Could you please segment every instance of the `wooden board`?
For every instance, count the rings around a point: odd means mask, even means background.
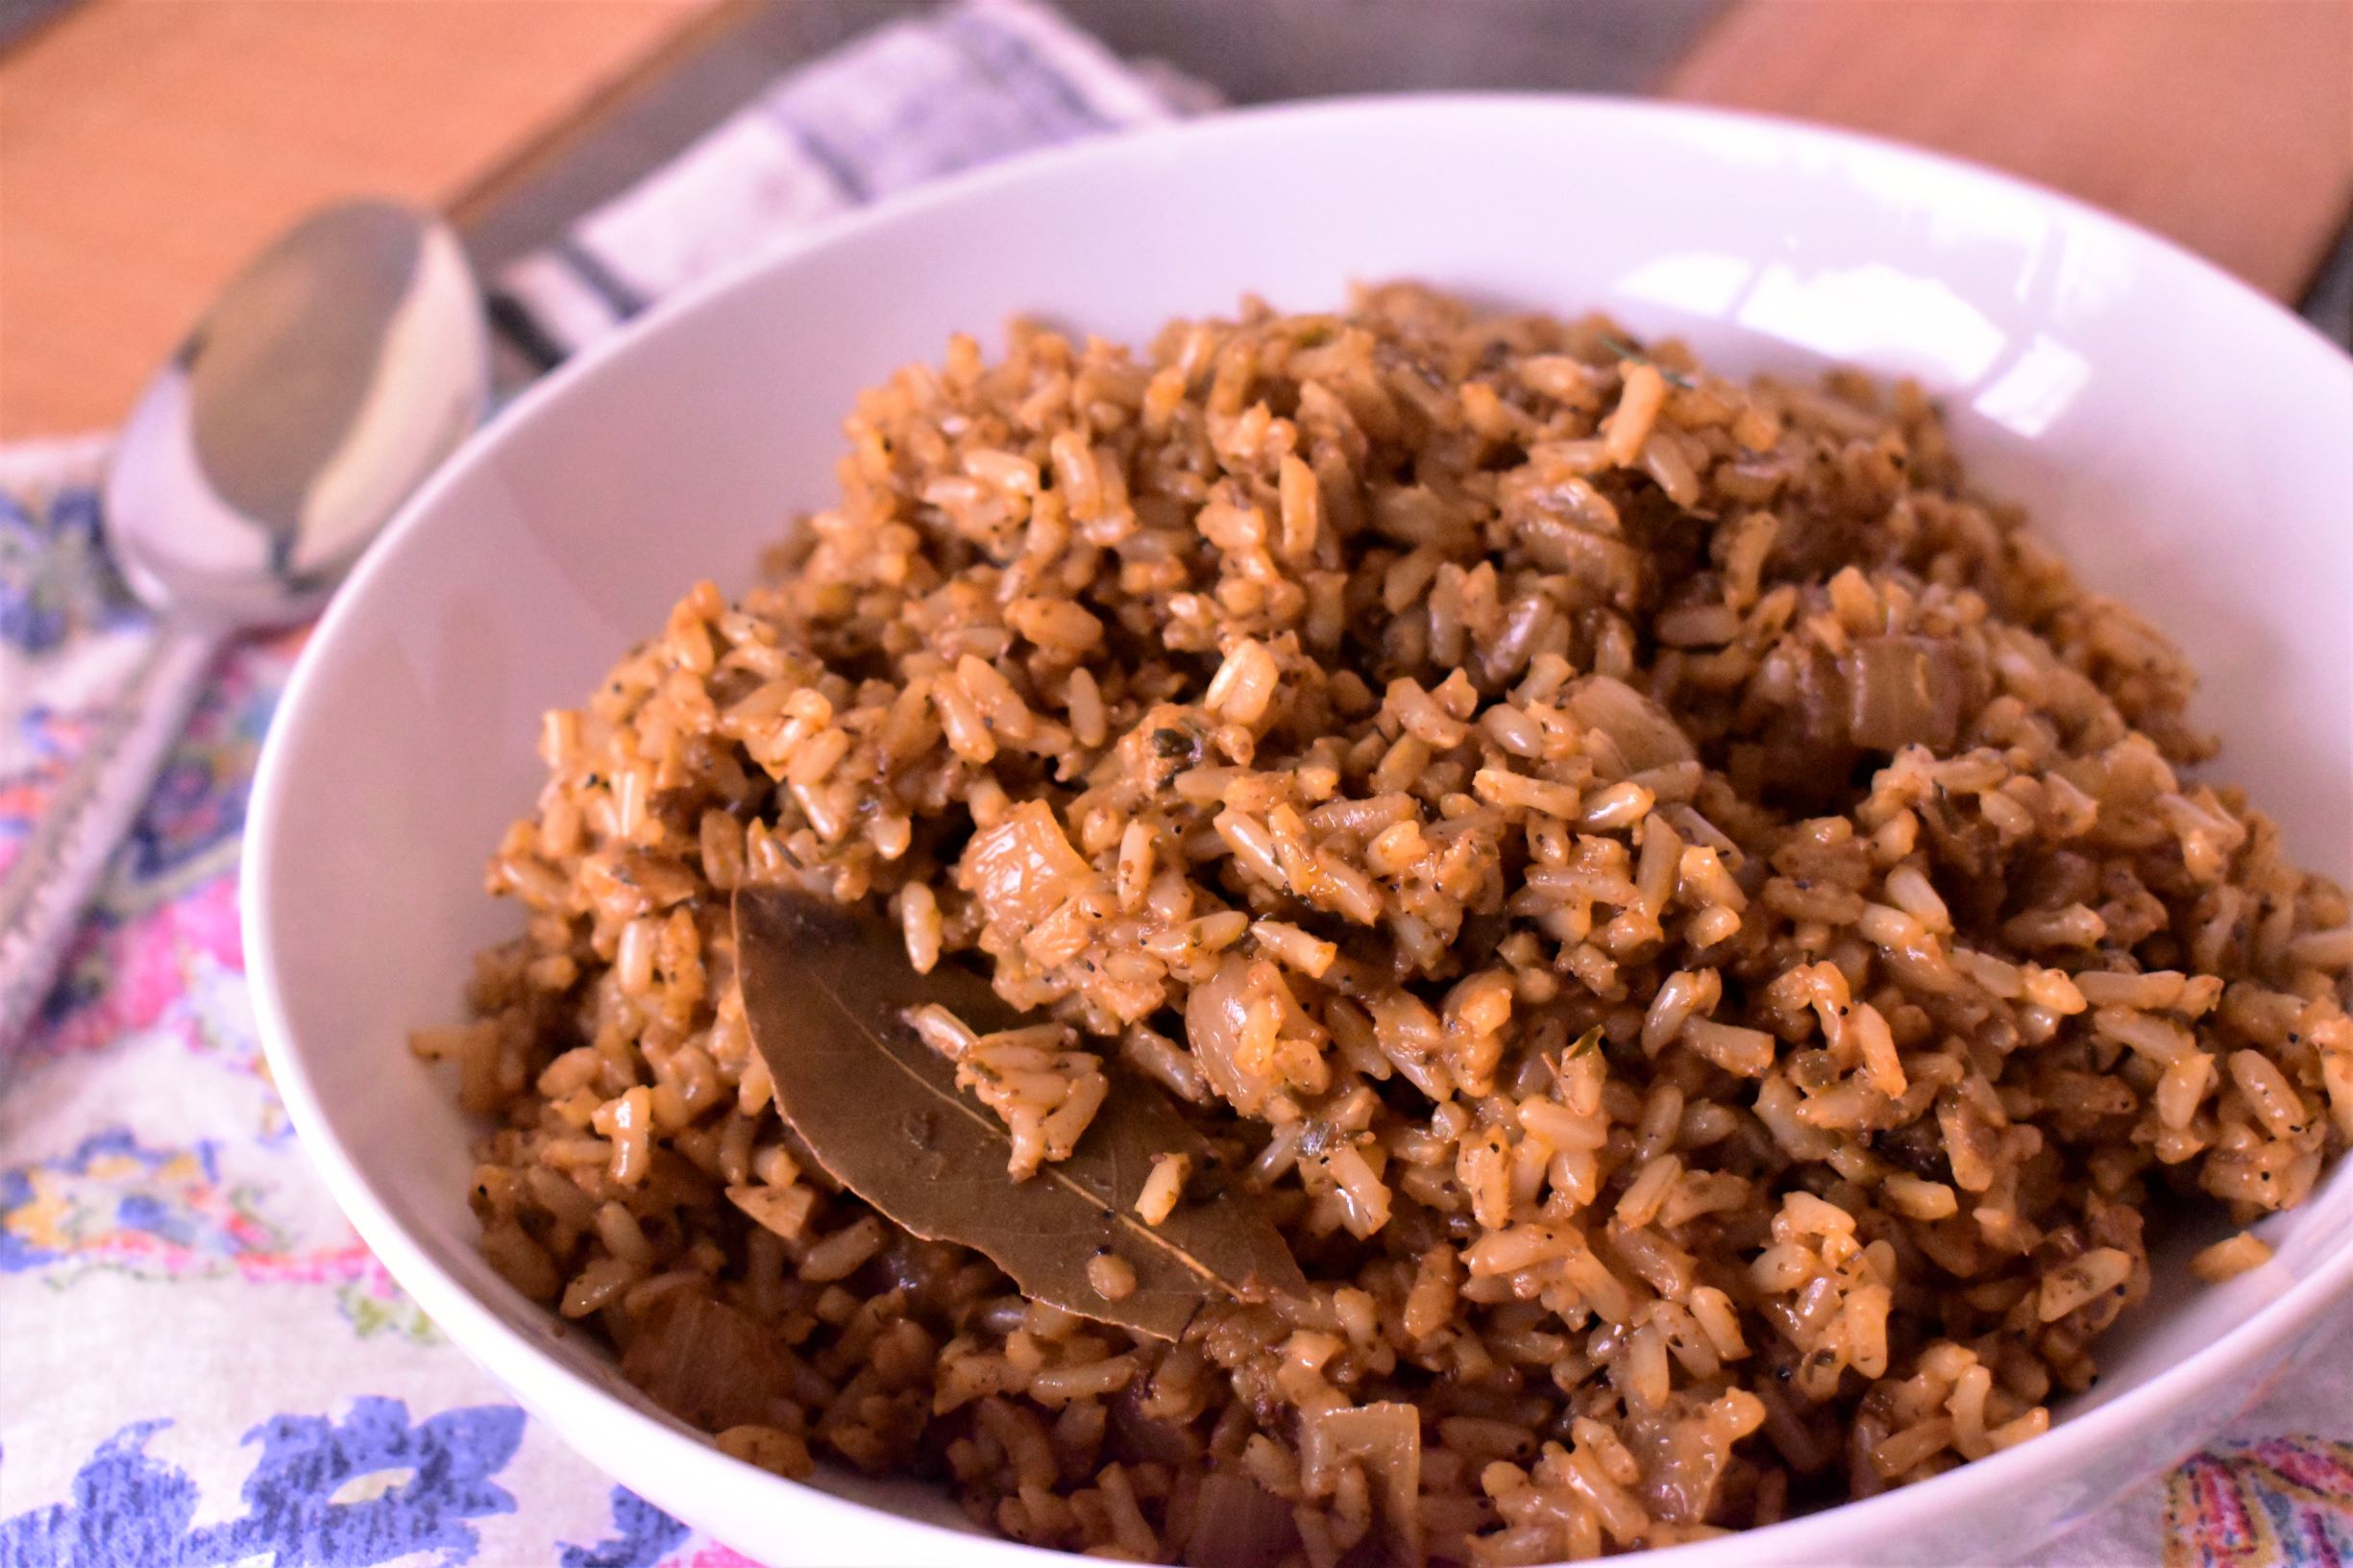
[[[1691,101],[1785,113],[1872,132],[1979,160],[2071,192],[2174,238],[2284,301],[2302,294],[2353,207],[2353,0],[1736,0],[1664,81],[1665,94]]]
[[[227,277],[305,209],[339,195],[380,194],[446,207],[607,91],[712,12],[712,0],[86,0],[0,57],[0,438],[102,428],[120,419],[140,386]]]

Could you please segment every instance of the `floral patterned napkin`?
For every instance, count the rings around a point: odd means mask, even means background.
[[[0,1568],[202,1568],[241,1563],[305,1568],[438,1563],[598,1568],[748,1568],[746,1560],[593,1472],[441,1337],[358,1241],[308,1167],[266,1076],[244,982],[236,906],[238,843],[256,751],[305,631],[241,644],[222,661],[73,949],[56,993],[0,1078]],[[669,169],[502,280],[502,312],[560,355],[756,235],[981,159],[1198,108],[1199,90],[1130,69],[1028,0],[970,0],[925,20],[887,29],[798,72]],[[109,569],[96,531],[103,441],[0,450],[0,870],[17,854],[78,743],[138,654],[148,624]],[[2340,1352],[2168,1478],[2049,1550],[2053,1564],[2317,1565],[2353,1562],[2353,1335]]]

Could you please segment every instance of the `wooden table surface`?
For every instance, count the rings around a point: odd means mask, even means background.
[[[916,7],[895,0],[83,0],[21,33],[0,57],[0,439],[110,425],[223,280],[257,246],[310,206],[339,194],[385,193],[453,211],[484,263],[546,240],[572,216],[722,117],[788,63]],[[1972,157],[2080,195],[2181,240],[2285,302],[2304,298],[2343,234],[2353,197],[2353,0],[1065,0],[1065,11],[1124,54],[1159,54],[1238,101],[1421,86],[1647,91],[1838,123]],[[2350,258],[2331,286],[2353,287]]]

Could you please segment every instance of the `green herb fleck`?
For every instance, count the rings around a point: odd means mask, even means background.
[[[1697,384],[1679,373],[1656,363],[1655,359],[1635,345],[1613,334],[1602,334],[1601,342],[1622,359],[1652,364],[1670,384],[1681,389],[1692,390]]]

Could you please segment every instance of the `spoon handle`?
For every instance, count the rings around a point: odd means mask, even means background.
[[[145,803],[167,751],[181,733],[196,695],[222,644],[219,635],[164,625],[116,701],[97,720],[92,733],[0,886],[0,1067],[29,1036],[32,1024],[55,982],[58,965],[115,850]]]

